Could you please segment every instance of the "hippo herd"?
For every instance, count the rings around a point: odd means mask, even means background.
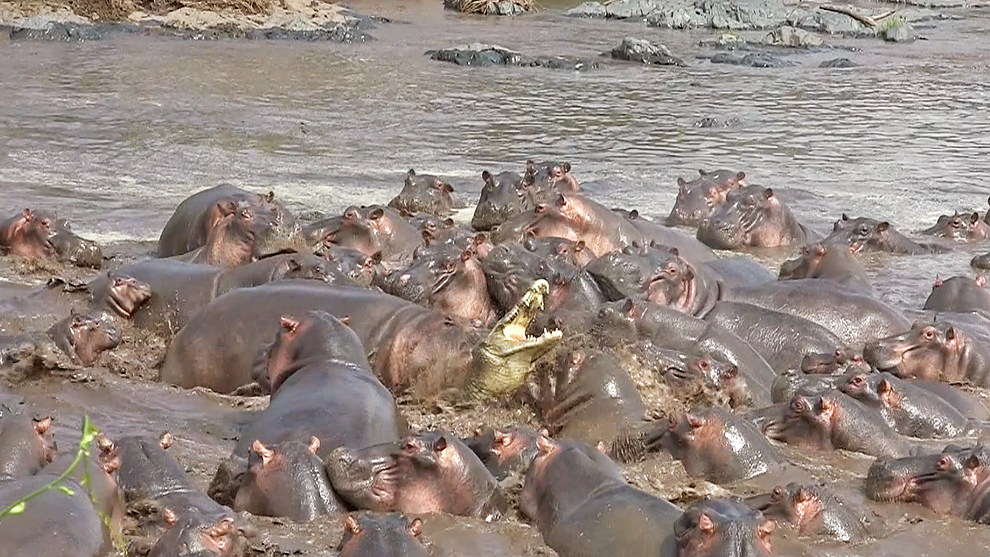
[[[0,555],[97,556],[108,553],[125,514],[140,513],[157,540],[135,554],[155,556],[244,556],[259,533],[249,514],[306,523],[328,514],[343,522],[339,556],[413,556],[437,554],[423,539],[424,522],[438,514],[496,522],[522,517],[559,556],[742,557],[801,554],[813,543],[855,544],[866,555],[893,530],[875,510],[885,505],[920,505],[938,514],[990,525],[990,450],[982,444],[990,413],[971,387],[990,387],[990,299],[983,276],[937,279],[921,309],[896,309],[878,298],[860,259],[862,253],[935,254],[952,250],[954,243],[988,239],[988,215],[954,213],[923,232],[931,241],[914,241],[885,221],[841,215],[827,237],[804,225],[774,190],[750,183],[744,172],[717,169],[679,182],[675,205],[663,224],[631,210],[606,208],[586,195],[568,162],[528,162],[522,172],[483,172],[481,194],[468,227],[455,220],[467,206],[443,178],[408,170],[401,192],[387,205],[351,206],[334,218],[302,223],[271,192],[260,194],[223,184],[182,200],[165,226],[153,257],[112,266],[95,243],[79,237],[53,212],[27,208],[0,224],[0,252],[15,258],[52,260],[100,271],[86,281],[55,277],[39,289],[0,301],[6,313],[33,311],[40,330],[0,336],[0,364],[9,380],[28,368],[96,367],[135,330],[163,339],[168,348],[157,367],[161,383],[231,395],[268,397],[268,407],[253,414],[203,493],[168,449],[179,440],[158,430],[112,439],[100,433],[82,467],[65,477],[67,489],[48,491],[0,521]],[[69,470],[71,457],[58,455],[50,418],[0,405],[0,507],[5,508]],[[628,483],[627,468],[664,457],[678,463],[693,482],[711,486],[710,494],[678,501]],[[404,408],[424,404],[464,412],[511,407],[526,423],[483,423],[474,431],[411,427]],[[812,463],[835,454],[864,462],[858,474],[837,481]],[[744,252],[756,247],[794,253],[775,274]],[[973,267],[990,268],[989,254],[973,259]],[[38,535],[39,522],[59,536]]]

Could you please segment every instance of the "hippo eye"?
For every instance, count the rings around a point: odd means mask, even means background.
[[[859,232],[860,234],[865,236],[866,235],[869,233],[869,228],[864,225],[865,226],[860,227]]]
[[[802,414],[805,410],[805,406],[801,399],[796,399],[791,402],[790,408],[794,413],[798,414]]]
[[[701,360],[700,360],[698,365],[702,370],[706,370],[709,369],[710,365],[709,361],[707,359],[703,359]]]
[[[930,340],[934,339],[935,335],[935,331],[932,329],[928,328],[923,331],[923,336],[926,340]]]
[[[783,489],[779,486],[774,488],[772,492],[771,497],[773,500],[777,501],[783,498]]]

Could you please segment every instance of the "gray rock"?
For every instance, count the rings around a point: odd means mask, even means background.
[[[763,68],[770,68],[794,66],[796,64],[792,62],[778,58],[766,53],[751,53],[741,57],[736,57],[729,53],[718,53],[710,59],[712,63],[730,64],[735,65]]]
[[[889,42],[913,42],[916,37],[914,29],[910,24],[903,20],[897,20],[886,25],[882,25],[877,34],[883,40]]]
[[[762,40],[763,44],[776,46],[809,48],[824,46],[824,41],[819,36],[804,30],[789,26],[782,26],[768,33]]]
[[[607,17],[615,19],[627,19],[632,18],[645,17],[662,8],[666,3],[661,0],[618,0],[605,6]]]
[[[821,68],[845,68],[858,67],[859,65],[854,63],[850,60],[846,58],[838,58],[824,61],[818,66]]]
[[[781,0],[696,0],[689,2],[675,0],[668,3],[664,3],[648,17],[648,23],[652,26],[677,29],[705,27],[717,29],[748,30],[771,29],[783,24],[787,17],[788,9]]]
[[[497,45],[478,43],[474,43],[445,49],[433,50],[424,53],[434,60],[452,63],[464,66],[513,66],[542,67],[552,69],[584,70],[597,68],[601,65],[595,60],[558,56],[527,57],[518,52]]]
[[[684,61],[672,55],[667,47],[658,43],[654,43],[644,40],[628,37],[622,40],[621,45],[611,50],[611,56],[615,59],[654,65],[663,65],[686,66]]]
[[[841,14],[814,9],[809,10],[801,9],[795,9],[787,18],[787,24],[793,27],[830,34],[839,34],[853,36],[867,36],[872,35],[874,31],[851,17]]]

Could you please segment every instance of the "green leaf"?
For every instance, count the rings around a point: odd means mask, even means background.
[[[71,497],[75,495],[75,492],[70,488],[64,485],[61,485],[57,487],[57,489],[66,495]]]
[[[26,502],[22,501],[16,504],[9,509],[8,514],[13,515],[17,515],[25,513],[26,508]]]

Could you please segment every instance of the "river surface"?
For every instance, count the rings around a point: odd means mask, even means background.
[[[959,210],[986,210],[990,172],[990,12],[971,11],[966,19],[918,27],[925,39],[907,45],[835,38],[835,45],[857,49],[789,55],[799,66],[767,70],[718,65],[694,58],[712,31],[661,31],[638,23],[565,18],[559,3],[532,17],[491,19],[446,13],[437,1],[383,2],[371,0],[352,4],[357,11],[396,19],[367,31],[378,40],[362,44],[231,41],[208,42],[128,36],[77,44],[33,42],[0,43],[0,205],[5,217],[24,207],[58,209],[80,235],[129,250],[149,250],[176,205],[191,193],[226,181],[257,191],[273,190],[295,213],[332,215],[352,204],[386,203],[399,189],[409,167],[447,177],[468,201],[477,200],[483,170],[521,170],[527,158],[566,160],[596,200],[663,218],[674,202],[677,177],[693,178],[701,167],[745,170],[750,182],[772,187],[805,223],[825,235],[842,213],[888,220],[908,236],[933,224],[939,214]],[[85,383],[63,382],[53,391],[38,387],[24,392],[43,407],[63,411],[59,433],[70,440],[80,414],[93,411],[112,433],[154,433],[165,427],[178,428],[192,444],[179,452],[201,463],[197,482],[208,482],[217,461],[230,450],[237,401],[218,405],[203,395],[114,378],[101,383],[125,393],[108,401]],[[689,68],[656,68],[617,64],[587,72],[524,68],[467,68],[431,61],[422,52],[468,42],[492,42],[532,55],[598,56],[629,36],[658,40],[689,62]],[[977,244],[936,256],[868,258],[868,267],[880,296],[904,310],[920,307],[936,275],[972,274],[968,260],[990,246]],[[990,539],[984,528],[932,517],[913,507],[910,520],[898,518],[902,508],[887,511],[900,534],[865,554],[987,556]],[[333,544],[312,545],[321,528],[284,535],[305,551]],[[820,61],[846,56],[862,66],[854,69],[818,69]],[[709,116],[733,121],[729,128],[699,128],[694,122]],[[860,555],[859,549],[824,549],[811,555]],[[786,253],[758,256],[775,270]],[[5,278],[14,283],[31,281],[4,267]],[[861,475],[869,460],[850,467]]]

